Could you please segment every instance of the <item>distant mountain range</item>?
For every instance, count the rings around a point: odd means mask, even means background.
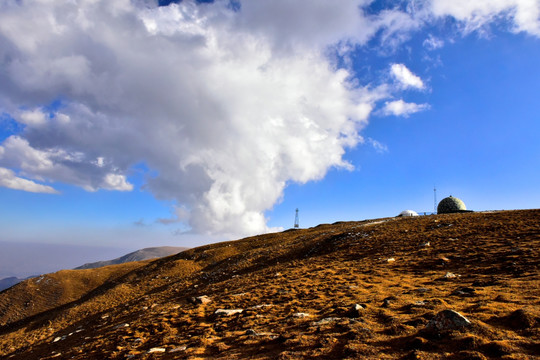
[[[187,249],[186,247],[181,247],[164,246],[160,247],[153,247],[141,249],[111,260],[88,263],[78,267],[74,270],[91,269],[112,265],[121,264],[129,262],[141,261],[159,258],[179,253]],[[4,290],[13,286],[22,281],[37,276],[31,276],[26,278],[10,277],[0,279],[0,291]]]
[[[1,291],[10,287],[26,279],[23,279],[15,277],[7,277],[9,278],[0,279],[0,291]]]
[[[181,247],[163,246],[161,247],[153,247],[141,249],[117,258],[111,260],[94,262],[85,264],[74,269],[76,270],[85,269],[91,269],[106,266],[126,263],[128,262],[148,260],[150,259],[159,258],[171,255],[176,254],[183,251],[189,249],[185,247]]]

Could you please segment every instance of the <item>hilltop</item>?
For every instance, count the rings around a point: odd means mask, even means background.
[[[123,263],[149,260],[167,256],[178,253],[187,249],[186,247],[181,247],[163,246],[161,247],[153,247],[141,249],[111,260],[93,262],[91,263],[87,263],[81,266],[75,268],[75,270],[88,269],[92,269],[112,265],[125,264]],[[0,279],[0,291],[9,288],[25,279],[15,277],[9,277]],[[85,282],[79,284],[81,287],[80,291],[86,291],[95,284],[94,282],[84,283]],[[26,279],[37,277],[38,276],[28,276]]]
[[[540,355],[540,210],[509,211],[454,214],[325,224],[312,228],[269,234],[195,248],[158,260],[103,267],[98,269],[64,271],[28,280],[0,293],[0,357],[10,359],[126,359],[315,359],[484,359],[488,358],[531,359]],[[443,310],[454,310],[469,320],[455,329],[445,329],[438,320]],[[94,283],[79,292],[73,291],[89,281]]]
[[[162,246],[160,247],[153,247],[141,249],[111,260],[94,262],[85,264],[76,268],[76,270],[83,269],[88,269],[97,268],[105,266],[121,264],[129,262],[140,261],[164,257],[178,253],[188,249],[189,248],[183,247]]]

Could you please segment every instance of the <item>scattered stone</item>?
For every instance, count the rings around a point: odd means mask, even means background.
[[[261,305],[256,305],[251,307],[250,309],[258,309],[266,307],[270,307],[274,305],[270,304],[259,304]]]
[[[391,296],[384,299],[383,300],[383,304],[381,306],[385,308],[389,307],[392,301],[396,300],[398,299],[394,296]]]
[[[429,247],[430,246],[430,242],[426,242],[424,243],[423,243],[419,246],[422,247]]]
[[[220,315],[229,316],[243,312],[243,309],[218,309],[213,313],[216,315]]]
[[[429,322],[426,326],[426,330],[431,331],[438,331],[436,332],[458,329],[472,325],[470,321],[458,312],[451,310],[443,310],[435,315],[435,317],[429,321]]]
[[[114,329],[118,329],[126,327],[127,327],[131,326],[127,323],[123,323],[125,324],[120,324],[114,327]]]
[[[443,265],[444,265],[450,262],[450,261],[451,260],[446,257],[442,256],[440,257],[439,258],[439,259]]]
[[[390,258],[386,259],[387,264],[388,263],[392,263],[395,262],[395,258],[391,257],[393,258]]]
[[[365,309],[365,307],[359,304],[354,304],[347,313],[347,316],[351,318],[356,318],[360,317],[362,313]]]
[[[268,332],[262,332],[257,334],[259,336],[264,336],[268,337],[272,340],[279,338],[280,335],[274,333]]]
[[[462,287],[455,289],[451,294],[451,295],[460,296],[464,296],[469,297],[476,296],[476,291],[474,288],[466,287]]]
[[[297,312],[299,313],[294,313],[292,316],[296,318],[303,318],[310,317],[311,315],[307,313]]]
[[[172,349],[168,352],[172,353],[177,352],[184,351],[188,348],[187,347],[185,344],[184,346],[180,346]]]
[[[455,274],[451,272],[447,272],[442,278],[444,280],[446,280],[459,277],[462,275]]]
[[[162,353],[166,352],[166,349],[165,348],[155,347],[156,348],[152,348],[146,353]]]
[[[319,321],[315,322],[314,322],[310,325],[317,326],[324,325],[338,321],[339,321],[342,319],[338,317],[328,317],[330,318],[325,318]]]
[[[245,334],[248,335],[250,335],[257,336],[258,334],[255,330],[251,329],[247,329],[249,330],[246,330]]]
[[[405,291],[404,294],[419,293],[425,293],[431,291],[432,291],[432,289],[423,287],[419,288],[418,288],[410,290]]]
[[[211,300],[208,296],[204,295],[200,296],[191,298],[191,302],[194,304],[201,304],[203,305],[211,302]]]
[[[54,338],[53,342],[57,342],[63,339],[61,338],[63,337],[57,337],[55,338]]]

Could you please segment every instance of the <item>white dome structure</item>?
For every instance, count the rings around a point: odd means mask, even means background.
[[[415,211],[411,210],[404,210],[397,216],[400,217],[409,217],[420,216]]]

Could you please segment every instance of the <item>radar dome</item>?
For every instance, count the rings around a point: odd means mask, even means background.
[[[439,203],[437,209],[437,214],[454,213],[468,210],[467,209],[463,201],[458,198],[457,198],[450,196],[449,197],[442,199]]]

